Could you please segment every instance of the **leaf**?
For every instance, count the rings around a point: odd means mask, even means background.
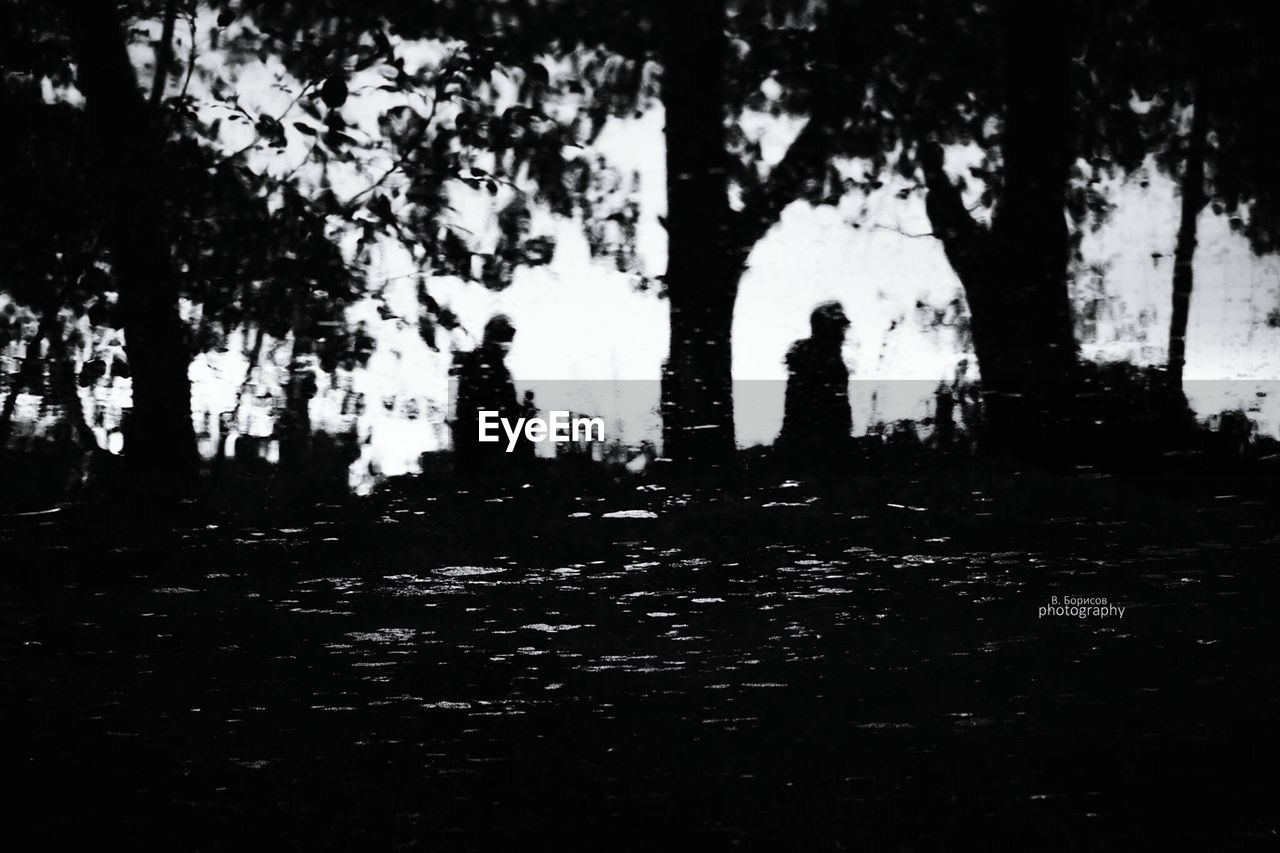
[[[378,218],[385,223],[390,224],[394,223],[394,216],[391,207],[390,201],[385,195],[377,194],[367,205],[368,210]]]
[[[293,125],[297,131],[307,136],[313,137],[318,135],[318,131],[314,128],[302,122],[294,121]]]
[[[274,147],[285,147],[286,141],[283,129],[279,122],[269,116],[264,115],[259,117],[256,126],[256,130],[267,143]]]
[[[323,137],[326,144],[335,149],[339,148],[343,145],[347,145],[354,146],[358,144],[354,138],[343,132],[334,130],[328,130]]]
[[[325,80],[320,90],[320,97],[330,109],[340,108],[346,101],[349,95],[348,87],[342,76],[334,75]]]
[[[526,69],[530,83],[538,84],[545,86],[549,84],[549,74],[548,69],[544,65],[534,62]]]
[[[447,307],[441,307],[436,313],[436,319],[439,325],[447,330],[451,331],[460,327],[460,322],[455,313]]]

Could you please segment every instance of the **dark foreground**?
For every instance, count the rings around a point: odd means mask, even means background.
[[[1250,494],[1250,483],[1121,481],[1088,473],[1041,475],[947,471],[923,477],[866,477],[835,498],[779,482],[721,497],[628,484],[589,498],[550,486],[457,496],[409,486],[358,505],[320,504],[287,516],[195,512],[164,525],[85,508],[1,520],[5,562],[0,644],[7,836],[48,848],[85,841],[174,849],[633,849],[694,843],[703,849],[1136,849],[1183,840],[1223,849],[1275,849],[1280,818],[1273,798],[1280,710],[1276,502]],[[1103,597],[1126,608],[1122,618],[1038,617],[1052,595]],[[603,517],[606,512],[643,509],[658,517]]]

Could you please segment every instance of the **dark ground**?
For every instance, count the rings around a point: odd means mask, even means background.
[[[365,501],[310,502],[251,476],[171,520],[146,519],[121,506],[83,506],[0,519],[4,564],[0,610],[0,704],[8,775],[6,834],[45,849],[87,841],[173,849],[337,848],[352,849],[661,849],[686,841],[703,849],[1124,850],[1183,842],[1223,849],[1276,849],[1280,819],[1272,785],[1278,741],[1276,476],[1262,469],[1112,476],[1085,469],[1047,473],[957,461],[859,474],[834,493],[751,470],[721,491],[635,481],[589,489],[541,475],[529,486],[451,495],[446,484],[403,482]],[[1050,595],[1100,596],[1127,607],[1122,619],[1038,618]],[[603,518],[621,510],[650,510],[656,518]]]

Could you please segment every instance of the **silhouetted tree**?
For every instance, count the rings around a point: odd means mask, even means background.
[[[4,136],[0,179],[9,197],[27,199],[24,205],[6,205],[0,247],[9,273],[4,284],[12,299],[37,310],[40,320],[27,357],[0,415],[0,435],[7,434],[18,389],[40,377],[42,340],[47,342],[53,391],[64,406],[82,446],[94,446],[79,405],[71,347],[84,343],[75,329],[83,318],[91,329],[124,328],[135,398],[129,464],[145,493],[162,500],[186,493],[191,483],[189,394],[186,376],[189,354],[221,345],[230,329],[248,324],[279,339],[292,334],[298,351],[341,347],[341,336],[326,334],[358,291],[358,282],[325,232],[325,219],[287,187],[281,189],[246,167],[241,158],[224,156],[195,133],[193,100],[186,92],[189,74],[179,94],[164,99],[166,74],[156,73],[146,106],[132,66],[125,60],[120,22],[97,18],[78,20],[78,39],[70,39],[71,25],[35,6],[9,3],[0,24],[7,76],[0,98],[23,132]],[[161,43],[154,45],[161,68],[177,64],[170,44],[178,5],[166,3]],[[66,86],[75,81],[85,93],[87,110],[59,99],[47,103],[41,85]],[[191,303],[189,323],[181,325],[175,307],[178,295]],[[73,45],[92,54],[72,76]],[[89,384],[103,365],[91,358],[79,383]],[[111,135],[111,146],[100,145],[101,134]],[[63,335],[64,315],[74,331]]]
[[[808,0],[791,0],[768,9],[755,3],[619,4],[608,9],[582,0],[556,0],[543,4],[386,3],[339,6],[323,30],[347,38],[343,56],[365,57],[381,43],[382,27],[392,26],[399,36],[457,39],[457,87],[473,96],[446,120],[416,113],[391,116],[391,134],[404,154],[395,164],[408,183],[406,212],[395,217],[400,228],[417,238],[439,272],[465,275],[471,262],[462,240],[430,216],[418,219],[447,180],[462,180],[497,191],[513,184],[521,203],[541,204],[559,215],[580,216],[594,253],[635,274],[638,286],[647,287],[656,277],[641,268],[634,251],[635,206],[596,189],[618,181],[606,163],[584,154],[611,116],[630,116],[651,106],[660,92],[667,118],[668,266],[660,281],[671,303],[671,346],[663,385],[665,453],[686,461],[723,459],[734,447],[729,338],[737,287],[750,251],[791,201],[815,191],[808,173],[817,172],[821,187],[830,175],[817,136],[830,130],[820,122],[800,135],[785,160],[762,178],[751,151],[740,151],[739,115],[753,88],[737,78],[759,72],[757,56],[748,62],[728,49],[730,30],[741,36],[763,33],[774,16],[780,24],[811,19]],[[290,4],[261,3],[238,7],[287,33],[279,42],[298,46],[288,58],[301,77],[334,61],[333,41],[298,40],[294,35],[307,10]],[[486,81],[494,73],[518,84],[517,102],[497,112]],[[518,229],[503,237],[508,246],[529,246],[524,262],[543,257],[546,248]],[[569,96],[581,103],[566,120],[547,106]],[[467,167],[468,152],[484,152],[493,170]],[[730,188],[740,190],[742,209],[731,207]],[[622,233],[621,242],[600,239],[608,230]],[[426,234],[415,224],[421,220],[432,226]],[[484,263],[504,263],[502,253]],[[822,43],[838,50],[835,38]]]
[[[1280,143],[1280,123],[1274,93],[1280,82],[1280,62],[1271,46],[1267,15],[1259,5],[1231,0],[1206,1],[1182,4],[1134,2],[1116,24],[1119,39],[1145,45],[1141,60],[1113,58],[1103,80],[1112,90],[1138,99],[1140,128],[1157,167],[1177,179],[1181,195],[1174,263],[1168,361],[1169,388],[1181,393],[1200,214],[1208,207],[1227,218],[1232,229],[1245,235],[1255,253],[1274,252],[1280,244],[1280,176],[1274,152]]]
[[[1274,234],[1274,159],[1262,155],[1276,141],[1269,86],[1275,75],[1261,20],[1244,3],[1204,4],[1189,10],[1140,1],[1101,4],[1080,0],[1056,0],[1047,4],[948,2],[878,4],[850,1],[830,4],[825,24],[849,35],[847,52],[832,54],[837,73],[849,93],[828,114],[836,131],[833,151],[865,160],[867,185],[877,187],[883,175],[920,176],[933,229],[964,286],[983,385],[989,437],[1003,443],[1032,435],[1031,428],[1096,419],[1080,399],[1068,283],[1082,264],[1081,238],[1104,222],[1114,206],[1102,188],[1103,179],[1135,173],[1153,155],[1159,168],[1187,178],[1176,276],[1172,359],[1178,376],[1190,289],[1195,216],[1211,200],[1262,250]],[[976,144],[986,161],[960,176],[946,170],[946,145]],[[1184,125],[1193,93],[1201,116]],[[984,192],[965,199],[976,178]]]
[[[742,261],[738,258],[729,199],[729,181],[724,120],[724,75],[728,58],[724,2],[710,1],[696,4],[669,2],[663,4],[662,100],[665,112],[668,260],[665,280],[670,306],[670,352],[665,366],[663,410],[666,455],[672,459],[713,461],[727,456],[735,447],[731,371],[731,323]]]
[[[88,127],[95,146],[95,179],[102,188],[108,211],[104,229],[111,251],[131,368],[133,408],[127,454],[133,487],[145,498],[164,501],[189,494],[194,484],[197,460],[191,414],[186,352],[177,304],[179,290],[165,226],[162,178],[163,136],[144,98],[126,48],[123,25],[111,3],[65,3],[61,5],[76,64],[76,84],[85,97]]]
[[[958,190],[944,171],[941,145],[926,141],[920,153],[928,190],[927,209],[935,230],[965,288],[972,316],[973,341],[983,379],[984,397],[993,438],[1004,446],[1045,437],[1029,431],[1061,420],[1072,403],[1070,387],[1076,354],[1067,289],[1069,239],[1065,216],[1068,169],[1072,160],[1070,26],[1062,3],[1052,2],[1030,8],[1027,4],[1003,3],[997,23],[1002,47],[1002,181],[990,229],[978,225],[967,210]]]
[[[1245,94],[1230,91],[1232,75],[1209,76],[1248,17],[1233,4],[1198,12],[1217,29],[1190,73],[1176,69],[1184,25],[1141,27],[1150,4],[1061,0],[1039,5],[968,0],[717,2],[610,5],[608,12],[585,0],[532,3],[377,2],[313,4],[264,0],[214,4],[218,25],[199,40],[193,11],[171,1],[127,8],[126,17],[158,20],[155,69],[146,98],[125,53],[121,21],[70,5],[35,38],[11,37],[18,63],[52,65],[66,79],[74,51],[101,192],[106,250],[94,264],[110,271],[133,359],[140,431],[156,455],[130,463],[156,470],[158,491],[177,493],[189,474],[186,384],[173,349],[184,345],[175,305],[180,294],[199,306],[194,347],[207,346],[213,324],[245,324],[309,347],[342,346],[341,336],[322,332],[348,301],[371,293],[332,248],[337,234],[356,231],[362,250],[384,239],[401,243],[421,267],[417,325],[428,345],[458,321],[430,295],[430,275],[452,275],[500,290],[520,266],[547,263],[556,247],[531,224],[539,210],[580,219],[594,254],[633,274],[638,287],[660,283],[671,302],[671,346],[664,385],[667,454],[685,460],[724,458],[734,447],[729,338],[737,287],[751,251],[791,202],[833,203],[847,192],[879,189],[890,172],[916,181],[938,236],[965,289],[993,437],[1014,442],[1067,419],[1074,405],[1076,352],[1067,287],[1083,231],[1104,219],[1110,203],[1098,188],[1099,176],[1136,169],[1151,152],[1186,167],[1183,234],[1176,267],[1174,327],[1185,326],[1195,214],[1206,203],[1220,204],[1261,247],[1270,239],[1266,111],[1248,112],[1265,94],[1269,70],[1256,44],[1240,52]],[[664,276],[644,269],[635,252],[635,185],[590,149],[608,119],[646,111],[660,99],[666,114],[669,260]],[[279,56],[293,76],[289,108],[271,115],[245,106],[236,90],[238,68]],[[803,129],[773,169],[742,127],[749,111],[804,117]],[[450,203],[461,191],[487,195],[498,212],[496,246],[483,250],[449,218]],[[380,92],[380,137],[370,138],[350,125],[349,105]],[[944,152],[955,143],[977,144],[987,160],[966,177],[947,172]],[[199,103],[190,86],[199,44],[224,61],[200,83],[210,103]],[[406,64],[403,39],[439,38],[440,55],[415,68]],[[304,162],[263,170],[260,158],[292,141],[308,144]],[[229,153],[219,131],[228,122],[252,129],[251,143]],[[964,204],[967,179],[980,180],[990,223]],[[338,195],[333,178],[343,169],[367,172],[364,188]],[[1176,103],[1195,90],[1197,103],[1189,134],[1178,127]],[[843,178],[834,166],[841,157],[864,164],[862,178]],[[190,26],[190,54],[174,50],[181,22]],[[248,235],[233,253],[221,251],[232,234]],[[168,452],[179,462],[160,473],[158,458]]]

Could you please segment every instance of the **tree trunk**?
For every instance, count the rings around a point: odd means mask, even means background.
[[[98,176],[108,191],[113,207],[107,230],[120,297],[132,383],[133,403],[125,449],[127,466],[139,497],[151,502],[170,502],[189,494],[194,485],[198,460],[191,414],[188,359],[177,309],[177,290],[164,223],[162,180],[157,166],[162,155],[162,140],[138,85],[113,3],[68,1],[61,5],[71,30],[79,86],[86,99],[87,116],[98,147]]]
[[[665,281],[670,304],[670,349],[663,380],[664,455],[680,463],[715,463],[730,458],[735,448],[731,371],[731,329],[741,264],[735,261],[733,233],[734,215],[729,205],[727,163],[723,117],[723,80],[726,59],[725,10],[723,0],[703,0],[693,3],[664,0],[665,20],[663,97],[665,118],[668,214],[666,219],[669,258]]]
[[[1065,195],[1072,148],[1071,126],[1070,53],[1061,5],[1008,2],[1005,7],[1007,53],[1003,153],[1003,188],[990,231],[975,224],[942,167],[942,149],[930,145],[922,154],[928,192],[927,211],[965,290],[972,318],[974,346],[981,372],[987,439],[998,448],[1020,453],[1038,448],[1056,451],[1050,434],[1065,426],[1073,401],[1077,349],[1072,326],[1067,283],[1069,240],[1065,216]]]
[[[1174,268],[1172,288],[1172,313],[1169,339],[1168,376],[1171,392],[1181,394],[1185,364],[1186,342],[1190,300],[1193,287],[1193,265],[1197,242],[1197,218],[1207,202],[1204,184],[1204,171],[1208,126],[1208,112],[1202,87],[1197,86],[1193,104],[1193,114],[1181,187],[1181,218],[1174,255]]]
[[[247,392],[254,379],[253,371],[259,366],[261,359],[261,354],[264,344],[264,332],[262,324],[258,324],[255,329],[253,343],[249,354],[245,375],[237,391],[232,413],[237,422],[245,393]]]
[[[997,408],[1006,407],[1006,437],[1020,443],[1034,439],[1036,432],[1059,426],[1070,412],[1076,353],[1068,290],[1069,235],[1066,220],[1066,190],[1072,153],[1070,58],[1066,18],[1059,3],[1031,4],[1012,2],[1009,11],[1007,94],[1004,141],[1004,192],[993,223],[1003,298],[993,302],[997,352]]]
[[[155,45],[155,74],[149,101],[150,108],[154,111],[158,109],[162,102],[170,67],[173,61],[173,40],[177,9],[177,0],[167,0],[160,39]]]
[[[86,452],[92,452],[99,449],[97,438],[87,421],[82,400],[79,395],[76,369],[73,357],[60,333],[56,332],[49,337],[50,375],[49,389],[54,400],[62,404],[73,440]]]

